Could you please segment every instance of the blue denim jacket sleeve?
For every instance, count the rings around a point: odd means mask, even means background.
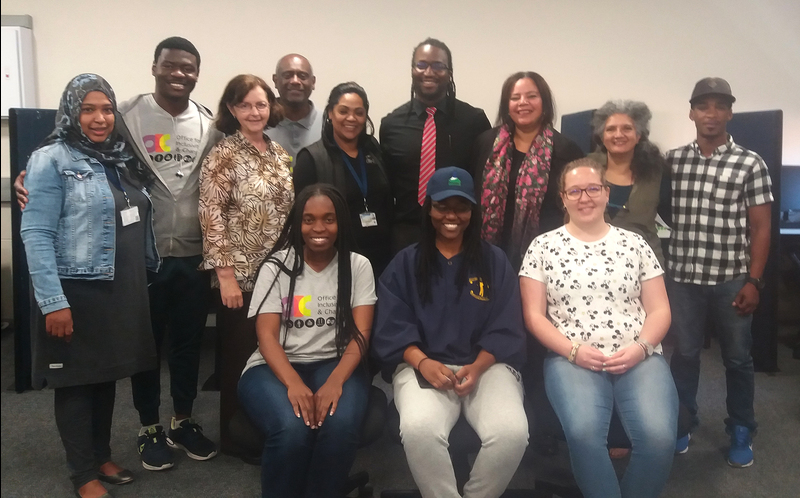
[[[58,275],[55,249],[58,225],[64,198],[64,187],[56,160],[46,151],[39,149],[33,153],[28,163],[25,186],[29,193],[29,201],[22,214],[21,225],[21,237],[24,244],[31,278],[37,303],[44,315],[61,309],[69,307]]]

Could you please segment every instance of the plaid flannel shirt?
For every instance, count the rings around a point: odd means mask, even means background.
[[[772,202],[771,182],[767,166],[759,155],[735,144],[729,134],[727,143],[720,146],[707,158],[702,155],[697,142],[669,151],[665,156],[672,169],[672,210],[673,226],[667,263],[670,274],[675,281],[701,285],[712,285],[729,281],[749,271],[750,243],[748,229],[748,208]]]

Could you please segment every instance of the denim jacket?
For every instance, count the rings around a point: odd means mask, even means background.
[[[29,202],[23,211],[20,232],[25,248],[36,300],[43,314],[69,307],[59,279],[113,280],[116,243],[116,226],[114,198],[102,164],[59,141],[34,151],[28,163],[25,186],[30,193]],[[146,268],[156,272],[160,266],[152,223],[152,205],[141,218],[150,228],[146,233]]]

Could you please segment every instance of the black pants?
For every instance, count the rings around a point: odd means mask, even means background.
[[[217,346],[220,353],[219,373],[220,403],[220,448],[222,452],[231,455],[240,455],[244,452],[230,437],[229,422],[240,408],[237,391],[240,377],[249,357],[255,352],[258,346],[254,319],[247,318],[252,296],[252,292],[243,292],[243,307],[238,309],[230,309],[220,304],[217,315]]]
[[[59,388],[54,389],[55,420],[66,452],[66,457],[71,481],[76,489],[97,478],[99,467],[111,460],[110,438],[115,396],[116,381],[103,383]]]
[[[197,269],[202,260],[202,255],[187,257],[168,257],[163,259],[161,270],[156,274],[150,274],[151,280],[149,287],[151,321],[159,359],[159,367],[154,370],[137,373],[131,377],[133,400],[143,426],[157,424],[159,420],[159,412],[161,388],[160,373],[161,352],[165,334],[167,335],[167,356],[170,373],[170,386],[175,414],[191,415],[194,401],[197,395],[198,374],[201,345],[209,307],[210,287],[209,273]]]

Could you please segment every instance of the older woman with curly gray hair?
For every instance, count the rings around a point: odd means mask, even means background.
[[[644,237],[656,255],[660,264],[664,264],[663,252],[656,230],[655,220],[657,213],[666,223],[670,221],[670,207],[671,189],[668,168],[657,146],[649,141],[649,124],[652,114],[644,102],[626,100],[607,102],[595,112],[593,119],[593,135],[600,149],[589,156],[605,167],[607,180],[610,187],[610,199],[606,210],[612,225],[638,233]]]

